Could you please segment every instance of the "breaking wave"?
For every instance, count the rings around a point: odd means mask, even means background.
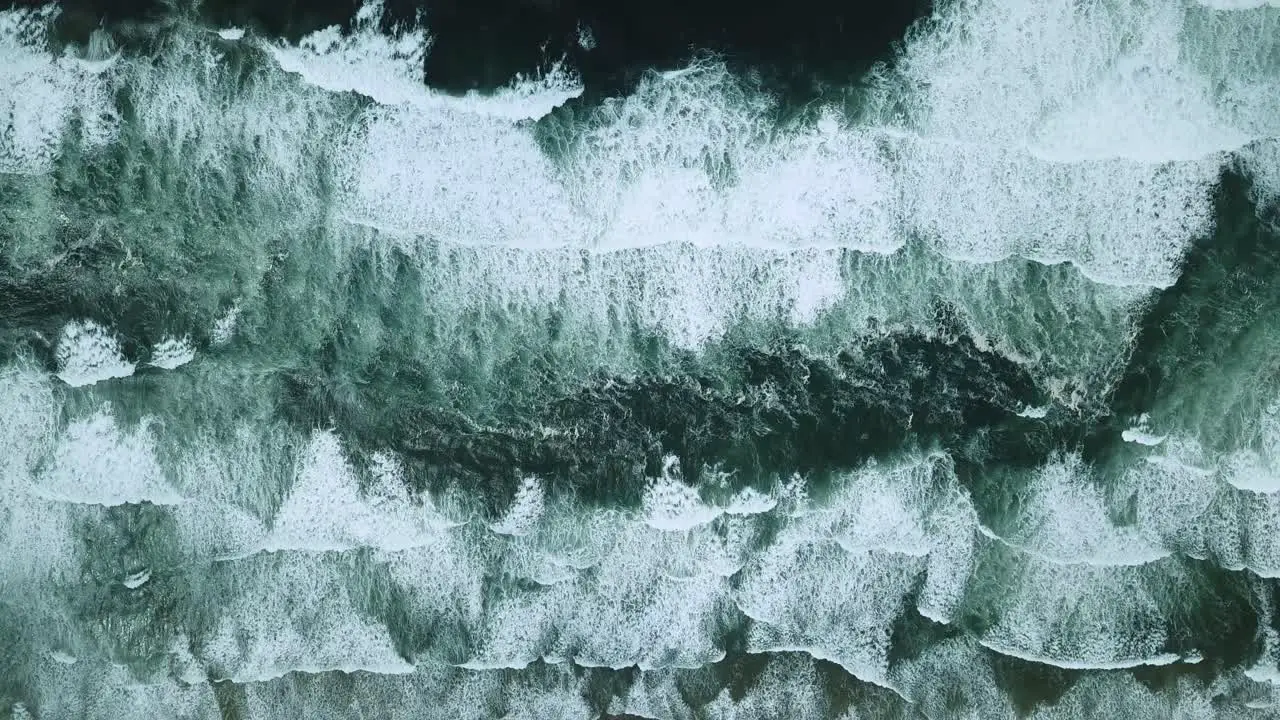
[[[0,672],[0,710],[13,718],[108,717],[951,717],[1243,717],[1279,703],[1280,385],[1274,362],[1280,302],[1280,5],[1265,1],[949,0],[907,28],[897,48],[839,87],[799,103],[728,53],[701,52],[602,89],[583,57],[554,56],[490,89],[455,92],[431,86],[432,17],[401,19],[371,1],[345,23],[291,37],[211,24],[188,12],[66,36],[56,6],[0,11]],[[574,25],[575,53],[611,53],[606,26]]]

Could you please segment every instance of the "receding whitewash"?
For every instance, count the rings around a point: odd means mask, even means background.
[[[541,482],[538,478],[530,476],[523,479],[509,508],[501,519],[490,526],[493,532],[505,535],[520,536],[529,534],[541,519],[545,511],[545,492]]]
[[[911,133],[888,132],[909,224],[944,255],[961,261],[985,263],[1016,255],[1044,263],[1073,262],[1089,279],[1110,285],[1164,287],[1174,283],[1187,243],[1213,229],[1212,191],[1220,172],[1220,159],[1154,164],[1122,159],[1105,159],[1060,163],[1036,158],[1021,150],[983,143],[944,141]]]
[[[519,128],[500,118],[473,115],[450,105],[441,105],[427,112],[415,107],[370,107],[361,126],[344,137],[337,160],[339,186],[345,190],[338,207],[341,218],[411,240],[420,237],[469,245],[504,245],[533,249],[550,246],[581,245],[580,220],[555,177],[555,170],[528,129]]]
[[[57,376],[68,385],[75,387],[90,385],[106,380],[127,377],[134,373],[136,364],[128,360],[122,355],[118,341],[111,331],[91,320],[69,322],[65,327],[55,350],[58,369]]]

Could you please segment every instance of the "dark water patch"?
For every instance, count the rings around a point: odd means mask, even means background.
[[[381,382],[344,382],[339,387],[323,369],[285,376],[279,401],[283,416],[308,427],[334,426],[345,436],[399,451],[465,481],[469,487],[508,499],[523,474],[537,474],[556,491],[571,492],[590,502],[624,506],[638,503],[646,478],[661,475],[667,455],[675,455],[688,479],[696,479],[705,467],[730,474],[735,485],[768,490],[777,479],[796,472],[816,474],[855,467],[870,458],[887,456],[911,446],[963,448],[994,424],[1015,422],[1017,410],[1044,398],[1026,369],[961,337],[950,342],[911,333],[869,339],[831,360],[813,357],[800,347],[744,348],[719,355],[716,377],[693,375],[644,375],[632,378],[604,377],[559,398],[536,398],[520,411],[482,423],[438,401],[425,366],[381,364],[404,374]],[[1005,431],[1006,446],[987,442],[981,459],[1021,452],[1012,429]]]
[[[550,60],[564,56],[582,73],[589,97],[624,94],[647,69],[683,67],[699,50],[720,53],[735,70],[756,72],[779,89],[799,95],[811,94],[826,84],[848,85],[888,52],[913,22],[930,12],[932,3],[925,0],[903,0],[887,3],[838,3],[822,0],[747,5],[720,0],[638,2],[633,0],[437,0],[412,7],[422,9],[435,40],[427,65],[428,83],[451,92],[500,87],[517,73],[531,74]],[[401,18],[410,14],[410,3],[391,4]]]
[[[221,720],[249,720],[250,716],[248,709],[248,699],[243,685],[224,680],[210,682],[216,703],[220,713]]]
[[[1174,651],[1181,653],[1199,652],[1204,659],[1201,663],[1220,670],[1238,669],[1255,661],[1262,648],[1262,604],[1258,593],[1264,584],[1250,572],[1226,570],[1207,560],[1181,558],[1177,573],[1153,578],[1153,595],[1159,602],[1167,623],[1168,646]]]
[[[928,649],[943,642],[963,636],[963,631],[955,625],[940,623],[922,615],[917,609],[917,600],[919,593],[919,586],[904,601],[902,611],[894,620],[891,630],[887,660],[890,668],[917,659]],[[924,580],[923,574],[918,580],[918,584]]]
[[[774,91],[800,104],[811,98],[852,85],[875,63],[888,58],[909,27],[932,12],[933,0],[894,0],[890,2],[814,0],[744,4],[723,0],[387,0],[381,30],[423,22],[433,40],[424,66],[428,85],[448,92],[491,91],[509,84],[517,75],[534,76],[562,57],[583,76],[587,102],[628,93],[647,70],[683,67],[699,54],[717,53],[737,72],[753,75]],[[309,33],[334,25],[351,32],[360,3],[348,0],[266,2],[214,0],[66,0],[56,23],[58,41],[84,44],[96,29],[105,26],[118,36],[143,41],[147,32],[176,22],[246,28],[258,34],[295,43]],[[44,3],[22,0],[21,6],[38,7]]]
[[[296,42],[305,35],[332,25],[350,26],[360,3],[349,0],[281,0],[277,2],[209,0],[55,0],[58,10],[53,26],[56,42],[84,44],[95,31],[105,27],[114,34],[141,37],[154,33],[155,29],[178,22],[204,22],[215,28],[233,26],[246,28],[261,34]],[[13,0],[12,7],[39,9],[49,4],[49,0]]]
[[[812,662],[826,702],[826,716],[834,718],[844,717],[847,712],[854,717],[893,718],[913,718],[920,717],[910,705],[897,693],[884,687],[860,680],[849,673],[838,664],[827,660],[816,659]]]
[[[1028,661],[994,652],[986,653],[996,683],[1009,699],[1017,712],[1022,716],[1030,716],[1038,707],[1056,704],[1084,675],[1084,671],[1065,669],[1045,664]]]
[[[1210,446],[1220,448],[1228,439],[1253,436],[1260,388],[1274,389],[1280,378],[1274,347],[1280,328],[1275,319],[1280,308],[1280,226],[1259,213],[1251,197],[1252,179],[1230,168],[1224,171],[1215,193],[1216,231],[1192,244],[1175,285],[1159,293],[1142,320],[1132,356],[1111,400],[1115,414],[1125,419],[1150,411],[1170,423],[1187,422],[1205,428]]]
[[[1217,663],[1203,662],[1199,663],[1176,663],[1160,666],[1140,666],[1130,671],[1136,681],[1154,694],[1178,692],[1179,683],[1185,679],[1192,679],[1200,689],[1207,691],[1211,688],[1213,681],[1219,676],[1221,669]]]
[[[32,628],[25,617],[29,613],[15,602],[18,598],[12,596],[6,599],[0,599],[0,647],[5,649],[0,655],[0,712],[13,713],[13,706],[20,704],[29,711],[39,713],[35,687],[39,678],[33,676],[31,658],[40,652],[38,642],[44,639],[37,628]],[[30,593],[22,602],[43,601]]]
[[[68,611],[98,657],[127,667],[136,678],[145,679],[167,674],[171,640],[187,627],[192,601],[192,590],[187,568],[177,551],[178,530],[168,509],[146,502],[102,508],[89,506],[77,516],[74,533],[80,542],[78,575],[62,588]],[[130,578],[143,581],[132,588],[124,582]]]
[[[639,669],[635,667],[628,667],[611,672],[586,672],[583,678],[583,694],[594,712],[601,718],[616,717],[629,717],[624,715],[613,716],[608,714],[609,705],[616,697],[625,697],[640,675]]]

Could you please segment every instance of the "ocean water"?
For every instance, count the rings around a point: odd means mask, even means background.
[[[925,0],[858,4],[552,0],[353,3],[68,2],[0,9],[0,718],[502,719],[1267,718],[1280,714],[1280,4],[1272,0]]]

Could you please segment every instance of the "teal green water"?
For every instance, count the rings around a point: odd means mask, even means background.
[[[651,72],[626,96],[587,102],[566,73],[485,97],[443,97],[400,77],[424,40],[360,27],[329,55],[183,22],[99,31],[86,47],[47,41],[47,16],[18,10],[0,20],[0,597],[0,708],[12,718],[617,717],[708,718],[1264,717],[1277,673],[1278,478],[1275,130],[1270,115],[1280,10],[1111,2],[1093,9],[1008,2],[946,4],[840,106],[790,108],[710,58],[680,72]],[[1077,64],[1053,64],[993,19],[1016,11],[1010,25],[1076,50]],[[1180,91],[1186,118],[1138,103]],[[970,69],[976,36],[1006,63]],[[1080,117],[1119,106],[1110,136]],[[1220,45],[1235,34],[1257,40],[1249,53]],[[1087,43],[1126,21],[1112,45]],[[1033,119],[1012,102],[1041,102]]]

